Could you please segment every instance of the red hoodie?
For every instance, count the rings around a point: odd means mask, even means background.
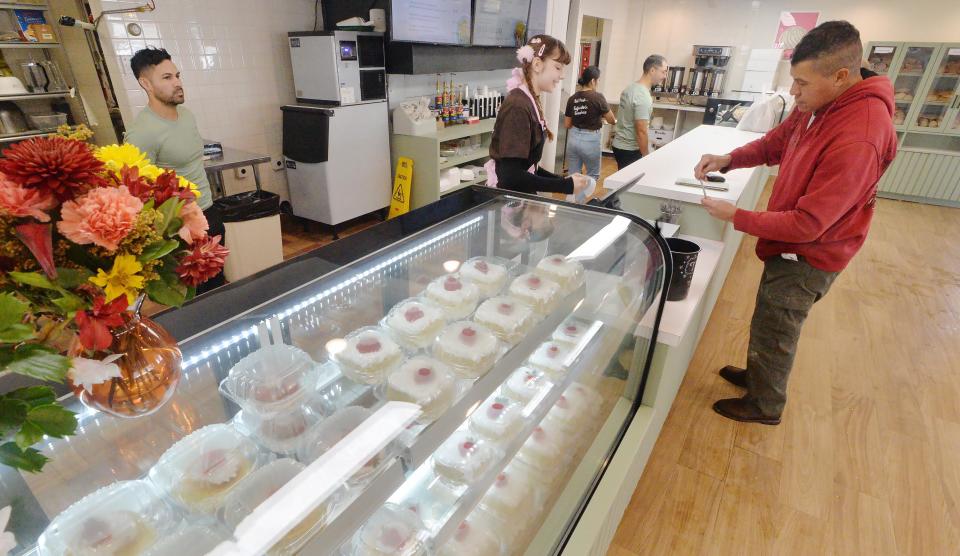
[[[725,170],[762,165],[781,165],[766,212],[736,210],[734,228],[759,238],[755,253],[763,260],[785,253],[799,254],[812,266],[827,271],[842,271],[865,242],[874,210],[877,183],[896,155],[897,140],[892,118],[894,110],[893,87],[888,78],[882,76],[868,78],[853,86],[829,104],[819,109],[813,122],[807,127],[812,114],[795,111],[780,125],[762,138],[733,151],[731,165]]]

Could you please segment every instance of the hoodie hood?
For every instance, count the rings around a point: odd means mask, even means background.
[[[825,114],[830,111],[841,108],[871,97],[881,100],[892,118],[895,110],[894,95],[894,90],[890,79],[885,76],[876,76],[862,80],[843,93],[836,99],[818,112],[820,114]]]

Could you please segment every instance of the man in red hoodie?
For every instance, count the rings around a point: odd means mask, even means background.
[[[721,377],[748,390],[744,397],[720,400],[712,406],[716,412],[733,420],[778,425],[785,404],[787,384],[803,322],[815,302],[822,298],[865,241],[875,206],[877,183],[895,156],[897,140],[892,121],[894,106],[892,85],[886,76],[862,78],[860,69],[863,51],[858,30],[846,21],[828,21],[809,32],[796,47],[791,63],[792,89],[797,109],[780,125],[760,139],[724,155],[704,155],[694,170],[697,179],[705,179],[705,173],[762,165],[781,165],[766,212],[743,210],[727,202],[706,198],[701,202],[713,217],[733,223],[736,230],[759,237],[756,253],[765,264],[752,321],[746,370],[728,366],[720,370]]]

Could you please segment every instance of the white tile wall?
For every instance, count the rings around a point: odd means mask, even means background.
[[[231,147],[269,155],[276,161],[282,154],[280,105],[294,103],[292,75],[286,38],[287,31],[312,30],[315,0],[161,0],[153,12],[106,16],[99,31],[124,122],[131,122],[146,103],[146,96],[134,78],[129,67],[130,55],[148,45],[166,48],[181,71],[188,108],[196,115],[201,135]],[[264,187],[289,198],[284,172],[260,166]],[[142,0],[91,0],[93,11],[143,5]],[[253,177],[237,180],[229,170],[225,175],[228,193],[253,189]],[[134,21],[140,24],[143,33],[136,37],[128,35],[127,24]]]

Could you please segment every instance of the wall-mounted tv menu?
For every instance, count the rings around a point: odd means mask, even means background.
[[[391,0],[391,38],[395,41],[459,45],[469,45],[471,32],[471,0]]]
[[[473,21],[473,37],[472,41],[473,45],[516,47],[521,46],[526,39],[527,23],[530,10],[530,0],[476,0]]]

